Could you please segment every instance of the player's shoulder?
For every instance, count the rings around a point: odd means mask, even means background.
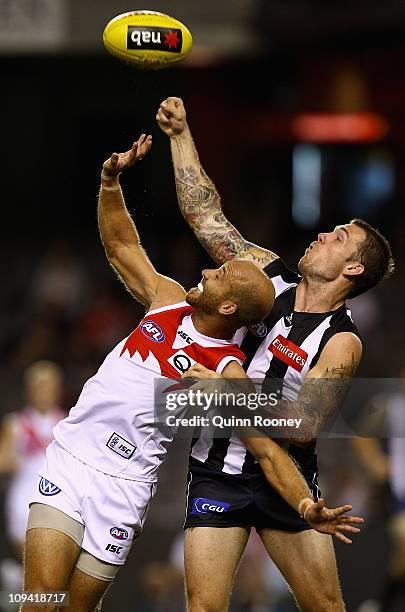
[[[330,350],[333,348],[334,350],[339,349],[343,351],[347,349],[348,350],[352,350],[356,352],[361,354],[362,350],[362,343],[360,337],[356,334],[351,331],[338,331],[329,339],[325,346]]]
[[[330,328],[333,333],[350,333],[357,337],[358,341],[362,342],[361,341],[360,334],[356,325],[355,321],[353,320],[351,311],[347,304],[345,304],[337,310],[331,317],[330,322]]]
[[[287,290],[298,285],[302,277],[296,272],[290,269],[279,256],[263,269],[272,282],[274,287],[276,297]]]

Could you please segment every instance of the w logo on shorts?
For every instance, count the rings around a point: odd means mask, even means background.
[[[41,479],[39,483],[39,489],[40,493],[46,496],[52,496],[57,494],[61,492],[61,489],[51,482],[42,476]]]

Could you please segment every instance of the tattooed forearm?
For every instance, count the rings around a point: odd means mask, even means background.
[[[277,257],[274,253],[246,241],[239,232],[228,220],[222,212],[220,197],[214,184],[201,167],[186,166],[177,168],[175,173],[177,194],[180,208],[184,217],[195,233],[197,238],[215,261],[219,263],[238,257],[252,260],[263,268]]]

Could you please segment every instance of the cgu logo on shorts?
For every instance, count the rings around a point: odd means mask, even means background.
[[[117,527],[112,527],[109,532],[111,536],[118,540],[124,540],[128,539],[128,533],[125,529]]]
[[[165,340],[165,335],[163,331],[158,324],[157,324],[152,320],[146,320],[141,324],[140,329],[143,334],[149,339],[154,342],[160,343]]]
[[[173,28],[134,26],[128,26],[127,39],[127,49],[157,50],[176,53],[180,53],[182,48],[182,33],[181,29]]]
[[[307,361],[308,355],[305,351],[283,336],[280,333],[271,343],[268,350],[272,352],[274,356],[286,363],[299,372],[301,372]]]
[[[57,494],[61,492],[61,489],[51,482],[42,476],[39,483],[39,492],[43,495],[48,496],[52,496]]]
[[[230,504],[225,502],[203,498],[193,498],[193,505],[191,514],[210,513],[208,512],[222,513],[228,511],[230,507]]]

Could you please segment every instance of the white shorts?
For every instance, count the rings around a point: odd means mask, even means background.
[[[30,500],[30,504],[35,503],[45,504],[56,508],[85,526],[82,548],[97,558],[114,565],[122,565],[125,561],[133,541],[142,531],[149,504],[156,490],[157,483],[149,483],[110,476],[87,465],[69,453],[58,442],[54,441],[46,449],[46,459],[39,475],[38,483]]]

